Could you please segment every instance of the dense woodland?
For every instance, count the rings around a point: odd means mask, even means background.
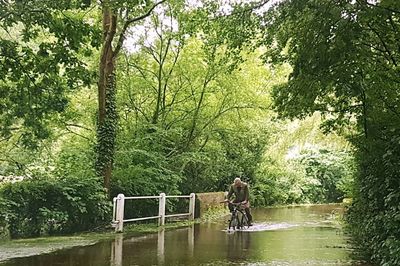
[[[128,195],[185,194],[196,192],[224,191],[237,175],[250,184],[252,206],[267,206],[284,204],[341,202],[345,198],[353,199],[345,218],[350,232],[365,258],[382,265],[400,265],[400,87],[400,2],[395,0],[370,1],[366,0],[204,1],[182,1],[64,0],[0,1],[0,236],[12,238],[66,233],[103,228],[110,223],[111,199],[119,193]],[[155,212],[157,204],[145,201],[126,214],[137,216]],[[170,208],[178,208],[179,204],[171,202]]]

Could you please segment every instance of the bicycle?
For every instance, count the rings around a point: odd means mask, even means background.
[[[231,213],[231,217],[229,221],[228,230],[233,230],[237,229],[237,230],[249,228],[249,221],[247,216],[243,208],[243,204],[241,203],[234,203],[230,202],[231,205],[232,203],[233,209]]]

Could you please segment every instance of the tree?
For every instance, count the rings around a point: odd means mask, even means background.
[[[99,43],[98,32],[86,19],[85,14],[90,11],[85,1],[1,1],[0,8],[0,129],[3,142],[9,140],[13,136],[17,136],[17,143],[22,144],[27,147],[37,147],[39,141],[49,137],[51,133],[50,127],[51,121],[64,112],[68,103],[67,93],[83,86],[88,86],[93,80],[93,74],[85,64],[84,59],[92,54],[93,47],[97,47]]]
[[[82,56],[91,56],[94,48],[101,47],[98,80],[98,121],[97,170],[104,180],[104,185],[108,190],[111,173],[117,122],[115,102],[115,75],[116,61],[125,40],[128,28],[134,23],[141,20],[150,15],[153,10],[164,1],[157,2],[147,1],[143,3],[136,1],[103,1],[99,6],[88,1],[63,1],[55,3],[51,1],[4,1],[0,7],[1,39],[2,80],[0,89],[3,95],[0,106],[1,124],[1,133],[6,138],[10,138],[12,131],[20,130],[21,139],[25,145],[33,146],[37,145],[37,141],[49,137],[49,125],[54,113],[63,114],[68,103],[66,92],[82,86],[87,86],[93,81],[95,76],[84,63]],[[102,34],[97,26],[92,23],[85,15],[98,7],[102,9]]]
[[[219,39],[216,28],[209,26],[207,33],[191,32],[193,22],[186,17],[172,16],[168,8],[164,13],[169,15],[162,20],[163,14],[155,14],[141,26],[147,28],[142,37],[137,39],[134,52],[128,53],[125,58],[126,66],[124,71],[119,71],[120,87],[118,95],[118,105],[122,107],[118,153],[128,156],[135,154],[140,158],[147,153],[147,160],[131,159],[132,164],[137,164],[138,168],[153,162],[164,161],[163,164],[150,164],[149,168],[159,168],[160,175],[164,175],[166,167],[176,173],[181,179],[180,190],[185,192],[190,191],[203,191],[209,189],[224,188],[235,173],[243,173],[251,180],[258,160],[265,144],[263,134],[266,128],[260,124],[267,112],[265,106],[269,104],[265,86],[268,69],[261,65],[256,53],[245,51],[239,56],[228,52],[225,43]],[[121,161],[127,161],[121,156],[116,156],[121,159],[115,163],[122,168]],[[145,39],[146,36],[156,36],[152,42]],[[248,58],[248,63],[241,62]],[[160,156],[165,159],[154,159]],[[254,121],[246,123],[246,119]],[[170,25],[176,25],[175,29]],[[131,174],[125,173],[133,178]]]
[[[286,117],[303,117],[319,110],[326,119],[325,126],[327,130],[337,130],[350,139],[357,149],[357,161],[359,166],[354,203],[349,216],[352,232],[358,242],[379,264],[396,265],[400,262],[398,250],[400,249],[399,228],[395,226],[399,212],[398,206],[400,197],[398,175],[393,174],[400,169],[398,165],[393,163],[398,157],[399,144],[395,142],[399,136],[400,112],[399,68],[400,52],[399,54],[400,2],[391,0],[369,1],[294,0],[284,1],[271,12],[266,13],[261,19],[264,31],[262,43],[270,48],[264,57],[266,61],[276,63],[288,62],[293,66],[293,71],[287,83],[276,87],[274,91],[275,105],[280,114]],[[391,229],[381,229],[382,224]]]
[[[128,28],[134,23],[143,19],[150,15],[153,10],[165,1],[161,1],[154,4],[152,1],[145,1],[144,4],[139,1],[112,1],[110,0],[101,2],[102,14],[102,29],[103,29],[99,68],[98,93],[98,101],[99,107],[97,137],[97,155],[96,168],[99,175],[103,176],[104,186],[109,191],[115,145],[117,123],[117,115],[115,103],[116,77],[115,68],[116,70],[116,62],[125,40]]]

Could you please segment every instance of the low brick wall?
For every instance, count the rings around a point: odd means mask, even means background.
[[[197,218],[201,217],[204,213],[210,209],[220,208],[224,208],[224,204],[220,203],[220,202],[224,201],[226,193],[227,192],[210,192],[206,193],[196,193],[196,200],[195,217]]]

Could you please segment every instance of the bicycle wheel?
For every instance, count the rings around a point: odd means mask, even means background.
[[[238,216],[236,216],[236,229],[239,230],[242,228],[241,221],[240,217]]]
[[[248,215],[242,214],[241,220],[241,224],[242,228],[249,228],[249,222],[247,216]]]
[[[228,230],[235,230],[238,224],[238,222],[237,215],[234,215],[234,213],[231,217],[230,221],[229,222]]]

